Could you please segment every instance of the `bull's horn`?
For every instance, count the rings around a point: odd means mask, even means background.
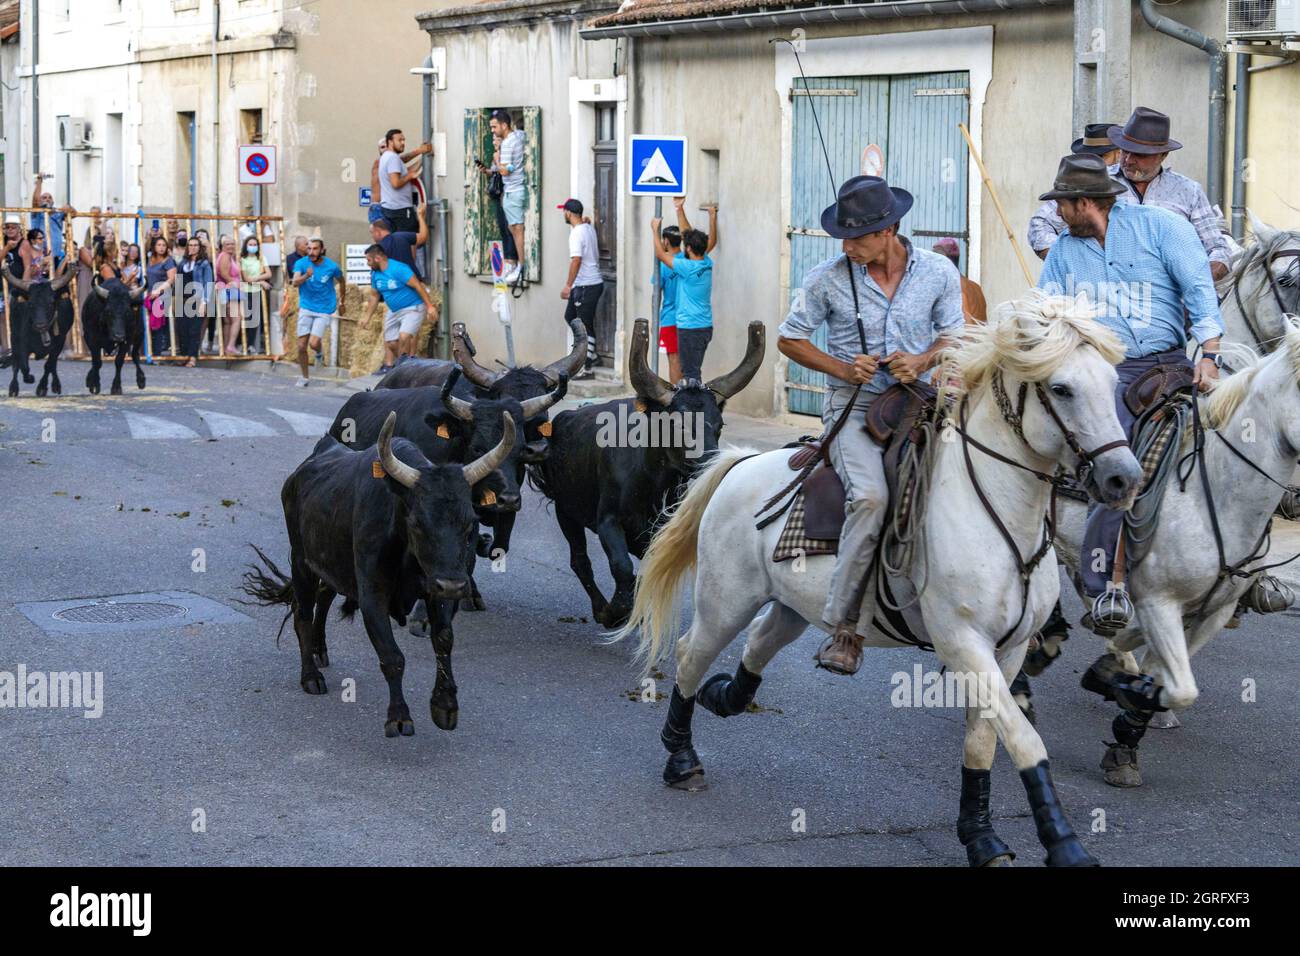
[[[29,291],[31,283],[10,273],[7,276],[8,284],[13,288],[25,293]]]
[[[440,395],[440,399],[445,407],[450,407],[448,403],[455,385],[461,375],[463,369],[458,365],[453,365],[451,370],[448,375],[441,388]]]
[[[525,420],[531,419],[543,413],[553,405],[564,397],[567,391],[568,377],[567,371],[560,370],[557,383],[551,392],[544,395],[526,399],[521,402],[522,413]]]
[[[765,352],[765,328],[761,320],[749,323],[747,350],[740,363],[733,371],[708,382],[706,387],[725,398],[729,398],[747,386],[760,367]]]
[[[70,283],[73,275],[72,270],[68,268],[68,257],[65,257],[58,273],[51,283],[51,287],[56,293],[60,291]]]
[[[453,323],[451,353],[453,360],[462,367],[466,378],[476,386],[486,389],[491,388],[504,373],[490,370],[480,365],[474,360],[472,346],[468,338],[464,323]]]
[[[101,284],[98,284],[93,287],[95,292],[102,300],[107,300],[109,296],[108,290]]]
[[[630,380],[637,395],[643,399],[662,405],[670,405],[675,389],[648,368],[646,358],[649,342],[649,328],[647,319],[635,319],[634,331],[628,359]]]
[[[471,487],[481,481],[502,464],[509,454],[514,444],[516,433],[514,421],[508,412],[503,412],[503,437],[496,447],[475,461],[463,466],[463,476]]]
[[[144,286],[140,285],[130,291],[129,297],[133,303],[138,303],[143,300],[146,291]]]
[[[419,478],[419,471],[396,458],[392,451],[391,444],[397,416],[395,412],[390,412],[382,426],[378,441],[379,459],[384,471],[395,480],[409,489],[413,489]]]
[[[585,328],[580,319],[574,319],[570,323],[574,338],[574,343],[571,351],[566,357],[547,366],[541,370],[546,379],[548,386],[553,387],[558,383],[561,373],[571,377],[582,371],[587,353],[587,336]]]
[[[443,399],[444,405],[454,416],[463,421],[468,422],[473,422],[473,404],[458,398],[453,395],[448,390]]]

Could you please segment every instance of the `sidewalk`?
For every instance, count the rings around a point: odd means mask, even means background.
[[[1266,564],[1286,560],[1300,552],[1300,522],[1274,518],[1271,547]],[[1272,573],[1282,581],[1290,585],[1300,597],[1300,558],[1292,563],[1276,569]]]

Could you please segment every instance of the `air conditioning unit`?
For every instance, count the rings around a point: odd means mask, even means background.
[[[1300,0],[1228,0],[1226,35],[1228,39],[1278,39],[1290,36],[1300,36]]]
[[[64,150],[82,150],[91,146],[90,135],[90,126],[84,118],[67,116],[59,118],[59,147]]]

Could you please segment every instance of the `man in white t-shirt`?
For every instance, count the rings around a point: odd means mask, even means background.
[[[386,150],[380,158],[378,171],[380,193],[379,202],[384,218],[391,222],[393,232],[418,231],[411,185],[420,178],[420,163],[408,170],[402,156],[407,142],[401,129],[390,129],[385,136]],[[424,143],[406,156],[432,154],[432,144]]]
[[[566,284],[561,291],[561,297],[569,302],[564,316],[566,324],[577,318],[581,319],[587,331],[587,355],[584,370],[575,379],[593,378],[596,359],[594,317],[597,305],[603,292],[603,279],[599,265],[599,246],[596,232],[590,220],[583,216],[584,206],[579,200],[570,198],[556,208],[563,211],[565,221],[571,228],[569,243],[570,262]]]

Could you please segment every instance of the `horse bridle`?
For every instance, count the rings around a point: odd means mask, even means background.
[[[1288,310],[1282,296],[1279,285],[1286,282],[1285,277],[1282,283],[1273,275],[1272,266],[1279,258],[1291,258],[1296,261],[1287,270],[1287,274],[1300,269],[1300,248],[1277,250],[1261,258],[1264,273],[1270,290],[1280,313],[1284,316],[1293,310]],[[1276,339],[1264,339],[1245,307],[1240,289],[1241,279],[1245,273],[1244,268],[1241,273],[1233,279],[1231,291],[1242,319],[1255,341],[1256,347],[1264,349]],[[1219,301],[1220,307],[1227,296],[1227,292]]]

